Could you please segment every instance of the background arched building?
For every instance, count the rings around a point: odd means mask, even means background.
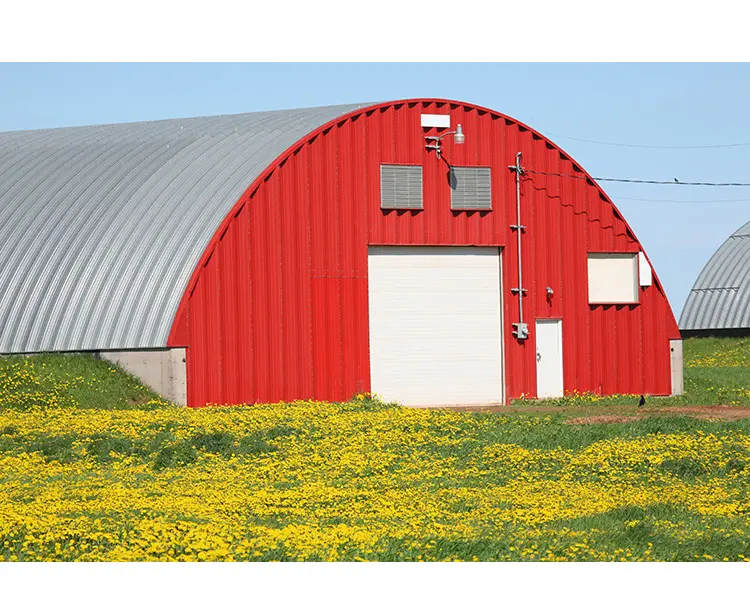
[[[701,271],[690,293],[681,313],[679,324],[681,330],[685,336],[750,336],[750,221],[736,231],[720,246]]]
[[[250,403],[309,398],[338,401],[369,389],[391,400],[417,405],[501,403],[522,396],[556,396],[566,390],[667,395],[682,390],[680,335],[666,296],[631,228],[605,193],[575,161],[545,137],[513,119],[486,108],[449,100],[421,99],[382,103],[0,134],[0,352],[95,351],[126,366],[164,394],[189,405]],[[511,169],[520,151],[521,174]]]

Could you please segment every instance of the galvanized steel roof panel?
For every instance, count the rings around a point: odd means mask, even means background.
[[[731,235],[719,248],[705,265],[687,299],[680,318],[679,327],[683,330],[697,330],[750,328],[750,221]]]
[[[0,133],[0,352],[18,352],[165,347],[174,315],[191,274],[214,232],[239,197],[268,165],[294,143],[317,128],[364,105],[347,105],[316,108],[149,122]]]

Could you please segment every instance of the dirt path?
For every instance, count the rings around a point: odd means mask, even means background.
[[[639,420],[664,414],[683,415],[709,421],[732,421],[746,418],[750,418],[750,407],[744,406],[709,405],[694,405],[692,406],[672,406],[638,410],[635,414],[622,415],[612,414],[603,414],[572,418],[565,422],[569,424],[621,423]]]
[[[704,405],[666,406],[661,407],[641,408],[625,405],[595,406],[515,406],[472,407],[461,407],[455,409],[464,412],[484,412],[518,414],[533,414],[570,413],[572,418],[565,422],[571,424],[624,423],[662,415],[682,415],[704,420],[733,421],[750,417],[750,406]]]
[[[695,405],[691,406],[675,406],[663,407],[656,409],[658,412],[667,413],[681,414],[703,419],[720,420],[736,420],[746,418],[750,418],[750,406],[705,405]]]

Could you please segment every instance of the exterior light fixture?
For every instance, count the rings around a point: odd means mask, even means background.
[[[460,145],[465,142],[465,135],[462,129],[462,125],[458,124],[455,130],[446,132],[438,136],[425,136],[426,146],[424,147],[428,150],[435,150],[437,159],[441,159],[442,147],[442,138],[449,135],[454,135],[454,140],[456,144]]]
[[[456,144],[460,145],[464,144],[465,140],[465,136],[462,130],[462,125],[458,123],[454,136],[454,140]]]

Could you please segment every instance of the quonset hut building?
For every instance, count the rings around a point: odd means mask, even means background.
[[[545,137],[516,120],[486,108],[451,100],[416,99],[367,105],[329,107],[138,123],[0,133],[0,353],[91,351],[118,362],[164,394],[186,405],[259,403],[306,398],[340,402],[361,391],[373,391],[388,399],[411,405],[501,404],[518,397],[558,396],[569,390],[664,395],[682,393],[681,336],[663,289],[633,231],[603,190],[572,158]]]
[[[680,317],[679,326],[685,337],[720,336],[750,336],[750,221],[732,234],[716,251],[703,268],[691,290]]]

